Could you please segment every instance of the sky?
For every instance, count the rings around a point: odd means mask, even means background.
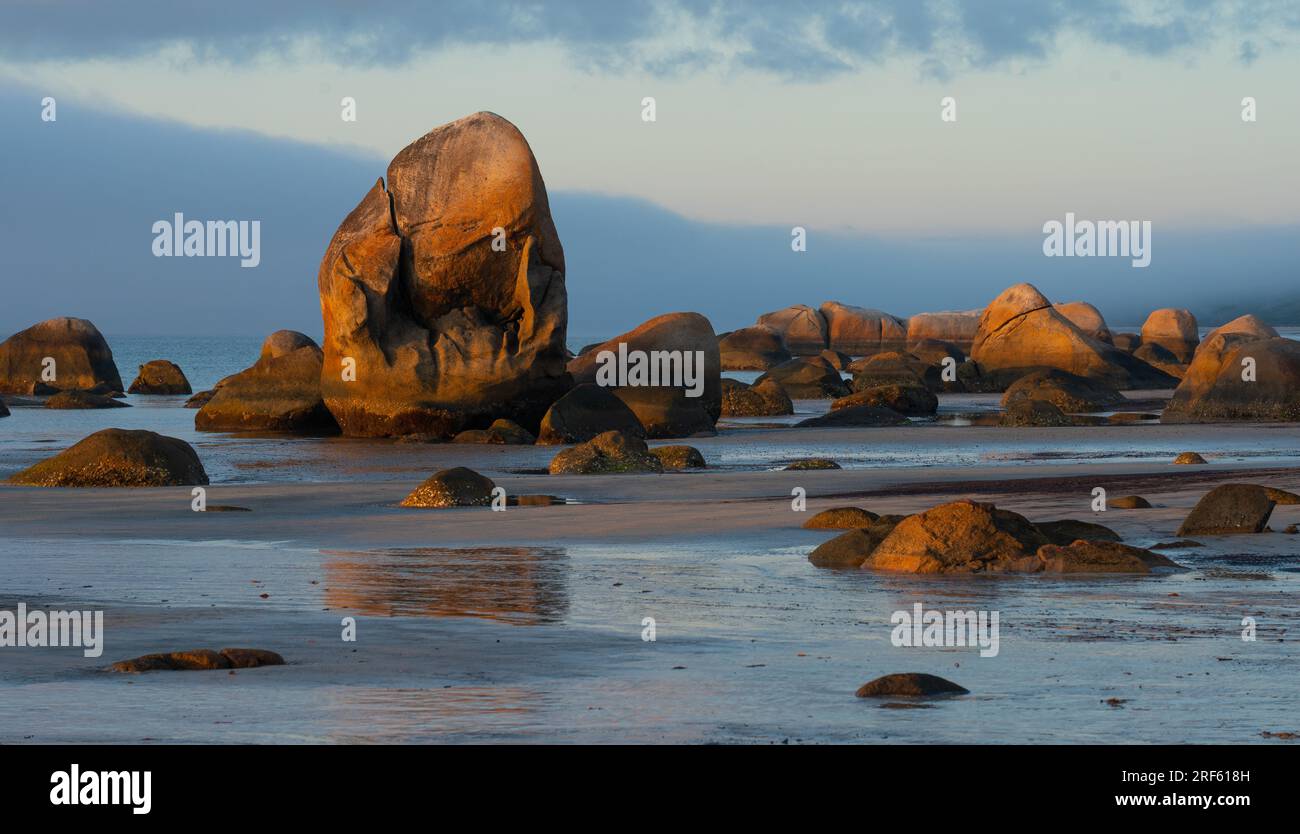
[[[1300,3],[1000,0],[882,0],[878,2],[369,2],[222,2],[219,12],[188,2],[8,2],[0,8],[0,175],[3,179],[0,336],[55,314],[89,317],[108,333],[262,333],[282,327],[320,332],[315,273],[331,233],[403,146],[436,126],[482,109],[502,114],[521,128],[539,160],[567,256],[571,333],[605,337],[667,310],[699,310],[725,331],[781,306],[832,299],[907,315],[925,310],[979,308],[1008,284],[1030,280],[1055,300],[1093,300],[1114,324],[1138,324],[1146,309],[1171,305],[1218,311],[1270,307],[1299,295],[1300,96]],[[181,211],[191,218],[262,219],[262,264],[250,270],[222,258],[153,258],[151,224]],[[1042,225],[1071,211],[1080,218],[1151,220],[1152,266],[1135,271],[1121,258],[1044,258]],[[807,252],[790,251],[793,226],[807,228]],[[340,119],[342,97],[356,99],[356,122]],[[956,122],[941,120],[941,98],[956,99]],[[57,100],[57,122],[40,120],[46,96]],[[1256,99],[1257,121],[1243,122],[1241,99]],[[655,97],[656,121],[642,120],[644,97]]]

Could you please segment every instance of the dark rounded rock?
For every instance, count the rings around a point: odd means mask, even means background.
[[[659,459],[665,471],[671,470],[700,469],[706,468],[706,462],[701,452],[696,448],[686,445],[668,445],[649,448],[650,453]]]
[[[644,438],[647,434],[638,417],[626,403],[609,389],[589,382],[577,386],[553,403],[542,419],[537,444],[542,445],[556,445],[586,442],[607,431],[619,431],[631,436]]]
[[[197,455],[189,444],[181,440],[142,430],[126,430],[113,428],[95,432],[62,452],[11,477],[10,483],[35,486],[89,487],[131,487],[205,485],[210,482]]]
[[[969,694],[969,690],[949,680],[933,675],[922,673],[895,673],[875,679],[861,686],[856,692],[856,696],[861,698],[870,697],[924,696]]]
[[[1079,540],[1120,542],[1122,538],[1111,529],[1102,525],[1070,519],[1043,522],[1037,522],[1034,526],[1047,537],[1052,544],[1065,546]]]
[[[793,414],[793,404],[790,398],[780,384],[772,380],[765,380],[750,386],[736,380],[724,378],[722,382],[722,416],[772,416]]]
[[[69,410],[81,410],[119,408],[130,407],[130,405],[108,396],[81,391],[63,391],[49,397],[46,401],[44,407],[48,409]]]
[[[561,451],[552,460],[549,467],[550,474],[584,474],[659,473],[663,471],[663,464],[655,455],[651,454],[644,440],[638,436],[616,431],[607,431],[586,442]]]
[[[938,402],[937,396],[922,385],[912,384],[893,384],[865,388],[847,396],[835,400],[830,404],[831,411],[858,406],[881,406],[906,416],[931,416],[937,412]]]
[[[455,436],[452,442],[459,443],[474,443],[504,445],[531,445],[537,440],[530,432],[512,421],[504,419],[497,419],[487,429],[467,430]]]
[[[65,390],[92,390],[103,386],[103,390],[121,392],[123,385],[108,344],[95,325],[88,320],[64,317],[43,321],[12,336],[0,344],[0,393],[29,395]],[[48,368],[54,375],[53,380],[46,379]]]
[[[810,458],[793,461],[782,468],[786,471],[797,471],[841,469],[840,465],[832,460],[821,458]]]
[[[1127,402],[1127,398],[1117,390],[1101,381],[1085,378],[1057,369],[1044,369],[1023,376],[1009,387],[1002,398],[1002,404],[1005,409],[1018,400],[1041,401],[1050,402],[1063,412],[1072,413],[1106,411]]]
[[[789,396],[796,399],[831,399],[845,396],[849,391],[839,372],[828,362],[819,356],[797,358],[772,368],[756,380],[755,385],[768,381],[774,381],[780,384]]]
[[[485,506],[490,505],[495,484],[492,480],[466,467],[457,467],[437,472],[421,484],[399,504],[404,507],[425,508],[438,508],[462,506]]]
[[[796,423],[796,427],[875,427],[904,425],[910,422],[906,417],[887,407],[870,405],[858,405],[833,410],[822,416],[807,419]]]
[[[139,366],[138,376],[128,389],[128,393],[140,395],[188,395],[192,393],[191,385],[178,365],[167,360],[153,360]]]
[[[1224,484],[1213,489],[1199,500],[1177,531],[1178,536],[1214,534],[1243,534],[1258,533],[1264,530],[1276,504],[1264,487],[1248,484]]]
[[[803,529],[851,529],[868,528],[875,524],[879,516],[867,510],[852,506],[846,506],[827,509],[818,513],[803,523]]]
[[[792,355],[786,346],[781,333],[772,328],[761,325],[757,325],[733,331],[720,338],[719,343],[720,358],[722,370],[765,370],[790,360]]]

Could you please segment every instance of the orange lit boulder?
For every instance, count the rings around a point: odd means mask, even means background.
[[[1150,314],[1141,328],[1140,345],[1158,345],[1173,355],[1179,363],[1185,364],[1190,362],[1200,340],[1197,320],[1191,312],[1185,309],[1163,308],[1154,311]]]
[[[339,227],[324,254],[318,279],[325,333],[320,385],[324,401],[346,435],[368,436],[423,434],[447,437],[506,417],[535,432],[546,409],[573,385],[565,369],[567,313],[564,254],[550,212],[544,182],[527,141],[514,125],[497,115],[483,111],[435,129],[400,151],[387,168],[387,183],[380,179]]]
[[[821,312],[806,305],[795,305],[784,309],[761,315],[756,323],[768,327],[781,334],[788,350],[795,355],[816,355],[828,347],[828,325]]]
[[[1056,309],[1067,319],[1088,336],[1105,343],[1112,343],[1112,335],[1100,311],[1092,304],[1080,301],[1054,305]]]
[[[925,340],[932,340],[951,343],[964,352],[969,352],[978,330],[982,310],[970,310],[966,311],[949,311],[921,313],[908,318],[907,343],[909,347]]]
[[[827,324],[828,344],[831,349],[853,356],[862,356],[884,351],[900,351],[905,349],[907,340],[907,323],[887,313],[877,310],[848,305],[833,301],[821,304],[820,312]]]
[[[108,344],[95,325],[88,320],[64,317],[46,320],[15,334],[0,344],[0,393],[27,395],[49,393],[60,390],[81,390],[107,393],[123,391],[123,385]]]

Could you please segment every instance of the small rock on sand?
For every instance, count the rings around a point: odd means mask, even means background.
[[[671,470],[700,469],[706,468],[706,463],[704,457],[696,448],[686,445],[669,445],[651,448],[649,452],[659,459],[665,471]]]
[[[184,671],[247,668],[274,665],[284,665],[285,661],[280,654],[267,650],[240,648],[224,648],[219,651],[203,649],[144,655],[133,659],[116,662],[110,667],[112,671],[136,673],[150,671]]]
[[[418,487],[399,504],[404,507],[435,508],[461,506],[485,506],[491,503],[491,494],[496,485],[492,480],[463,466],[437,472]]]
[[[924,673],[895,673],[875,679],[861,686],[856,692],[856,697],[926,696],[968,694],[969,690],[953,682],[937,676]]]
[[[1108,507],[1116,509],[1146,509],[1152,506],[1146,499],[1140,496],[1131,495],[1129,496],[1122,496],[1109,500]]]
[[[828,509],[818,513],[809,519],[801,526],[805,529],[849,529],[870,528],[880,516],[859,507],[847,506]]]
[[[821,458],[810,458],[793,461],[784,466],[783,471],[824,470],[841,469],[840,465],[832,460]]]
[[[1187,465],[1195,465],[1206,464],[1207,462],[1201,455],[1195,452],[1183,452],[1178,455],[1173,462],[1174,464]]]

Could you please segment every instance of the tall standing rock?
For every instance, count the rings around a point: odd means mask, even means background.
[[[0,393],[29,395],[45,389],[123,391],[123,384],[108,344],[95,325],[88,320],[64,317],[43,321],[12,336],[0,344]],[[44,375],[47,368],[51,368],[52,380]]]
[[[386,183],[381,179],[339,227],[323,258],[318,280],[325,333],[321,385],[325,403],[347,435],[386,436],[421,433],[450,437],[464,429],[485,426],[498,418],[509,418],[535,431],[548,406],[572,386],[565,369],[567,313],[564,254],[550,213],[544,182],[527,141],[516,127],[496,114],[481,112],[440,127],[404,148],[389,164]],[[355,366],[354,380],[343,372]]]

